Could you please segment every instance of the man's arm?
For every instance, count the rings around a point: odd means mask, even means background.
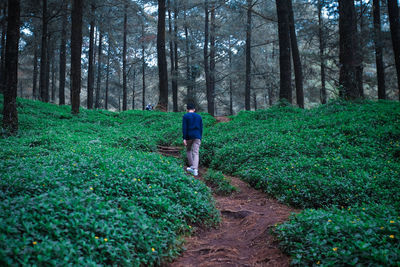
[[[184,145],[186,146],[187,132],[187,123],[185,117],[183,117],[182,120],[182,133]]]

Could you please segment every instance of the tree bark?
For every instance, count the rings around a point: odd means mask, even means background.
[[[73,0],[72,10],[71,41],[71,84],[72,82],[71,91],[71,96],[72,114],[79,114],[80,102],[81,80],[81,62],[82,40],[82,19],[83,1],[79,0]]]
[[[174,67],[175,67],[173,76],[174,82],[172,83],[173,101],[173,110],[174,112],[178,112],[178,82],[179,68],[178,47],[178,12],[177,3],[175,0],[174,5],[174,55]]]
[[[232,74],[233,70],[232,61],[232,55],[231,40],[231,36],[229,36],[229,49],[228,53],[229,61],[229,69],[230,73],[229,78],[229,113],[232,117],[233,113],[233,85]]]
[[[359,92],[359,96],[362,97],[364,96],[363,81],[363,62],[364,44],[362,34],[363,36],[364,25],[364,21],[363,16],[364,18],[363,9],[363,0],[359,0],[360,6],[360,12],[359,17],[360,31],[357,30],[357,23],[356,26],[356,49],[356,58],[357,62],[356,69],[356,75],[357,87]],[[356,12],[356,16],[357,18],[357,14]]]
[[[377,72],[378,90],[378,99],[386,99],[385,76],[384,70],[383,55],[383,47],[381,27],[380,4],[380,0],[373,0],[373,10],[374,32],[374,42],[375,48],[376,68]]]
[[[33,69],[33,80],[32,89],[33,99],[37,99],[38,98],[38,94],[37,89],[38,91],[37,85],[38,67],[38,48],[35,40],[34,47],[34,52]]]
[[[145,110],[145,106],[146,106],[145,102],[146,98],[146,84],[145,73],[146,69],[145,52],[145,46],[144,42],[145,34],[144,26],[144,22],[143,21],[142,28],[142,49],[142,110]]]
[[[127,63],[127,13],[128,5],[126,1],[125,3],[124,10],[123,39],[123,67],[122,71],[123,77],[123,101],[122,107],[123,111],[127,110],[127,69],[126,71]]]
[[[168,111],[168,75],[166,58],[165,43],[165,16],[166,11],[165,0],[158,0],[158,15],[157,38],[157,59],[158,63],[159,83],[159,101],[157,107],[160,110],[164,111]]]
[[[340,51],[339,56],[341,68],[340,69],[340,75],[339,82],[340,86],[339,91],[340,96],[348,100],[360,98],[359,90],[357,83],[356,71],[357,61],[355,47],[357,46],[356,33],[357,35],[355,12],[354,0],[339,0],[339,17]]]
[[[106,81],[105,98],[105,108],[107,111],[108,107],[108,103],[109,87],[109,78],[110,62],[111,48],[110,39],[108,36],[108,44],[107,59],[106,76]]]
[[[5,59],[6,41],[7,23],[7,19],[4,19],[2,23],[2,27],[1,44],[1,49],[0,56],[1,54],[0,67],[0,93],[3,93],[5,90],[5,75],[6,77],[5,68]],[[5,2],[2,7],[2,14],[4,18],[6,18],[7,14],[7,2]]]
[[[42,0],[42,34],[41,51],[40,72],[40,79],[39,83],[40,99],[41,101],[48,102],[49,100],[49,93],[47,89],[46,77],[47,73],[47,61],[48,63],[47,56],[47,49],[48,51],[47,44],[47,30],[48,26],[47,11],[47,0]]]
[[[326,82],[325,67],[325,43],[323,25],[322,13],[322,9],[324,1],[325,0],[318,0],[318,15],[319,35],[319,48],[320,66],[321,86],[320,95],[320,99],[322,104],[326,104],[327,102]]]
[[[210,16],[211,20],[210,21],[210,55],[209,53],[210,59],[210,67],[209,71],[210,75],[210,94],[209,101],[210,101],[209,105],[210,109],[209,112],[213,117],[215,114],[215,74],[215,67],[216,63],[215,56],[215,27],[215,4],[216,3],[212,2],[210,12]]]
[[[52,59],[51,58],[53,53],[52,52],[53,48],[51,44],[51,34],[48,33],[47,36],[47,49],[46,53],[47,53],[45,64],[46,64],[45,83],[45,88],[47,100],[45,101],[48,102],[50,101],[50,74],[51,70],[50,68]]]
[[[132,85],[132,110],[136,109],[135,108],[135,99],[136,83],[136,70],[133,66],[133,70]]]
[[[247,0],[247,14],[246,35],[246,66],[245,87],[245,110],[251,110],[250,100],[251,92],[251,46],[252,24],[252,0]]]
[[[63,7],[63,11],[61,29],[61,37],[60,52],[59,79],[59,105],[65,105],[65,94],[66,72],[66,49],[67,35],[68,13],[67,15],[68,4],[64,4]]]
[[[400,32],[399,11],[398,4],[397,0],[388,0],[388,7],[390,26],[391,35],[394,54],[397,74],[397,78],[399,94],[399,101],[400,99]]]
[[[175,53],[176,43],[176,34],[175,36],[176,30],[176,9],[174,10],[175,14],[174,13],[175,24],[174,35],[173,35],[172,30],[172,26],[171,5],[171,1],[168,1],[168,14],[169,30],[170,42],[169,40],[170,51],[170,55],[171,71],[170,69],[171,77],[172,96],[173,104],[173,112],[177,112],[178,111],[177,98],[177,79],[176,75],[177,75],[175,64],[177,64],[177,53]]]
[[[187,12],[186,3],[185,1],[184,19],[184,23],[185,41],[185,45],[186,65],[186,76],[187,90],[187,94],[186,99],[187,103],[195,103],[194,92],[193,87],[194,89],[194,85],[192,82],[192,70],[190,58],[190,46],[191,48],[190,43],[187,18]]]
[[[296,33],[295,29],[295,25],[294,14],[292,4],[292,0],[288,0],[289,7],[289,13],[290,33],[291,49],[292,53],[293,63],[295,76],[296,94],[297,105],[301,108],[304,108],[304,103],[303,80],[303,72],[298,45]]]
[[[93,1],[91,4],[91,10],[90,17],[91,15],[90,23],[89,44],[88,68],[87,89],[87,108],[92,110],[93,106],[93,98],[94,76],[94,55],[95,51],[94,46],[95,24],[95,5]]]
[[[285,99],[290,103],[292,103],[291,71],[290,48],[290,28],[289,24],[288,0],[278,0],[276,1],[278,20],[278,28],[280,56],[279,60],[280,64],[280,91],[279,96],[280,100]]]
[[[56,63],[55,59],[56,55],[55,53],[55,49],[52,49],[51,51],[52,55],[51,68],[51,97],[52,103],[55,103],[56,89],[55,83],[56,79]]]
[[[205,0],[204,8],[205,12],[205,30],[204,35],[205,33],[204,43],[204,47],[203,51],[204,55],[204,68],[206,83],[206,94],[208,111],[211,115],[210,111],[211,112],[213,108],[211,105],[212,102],[211,97],[210,75],[209,72],[209,62],[208,60],[209,56],[208,52],[209,34],[209,15],[208,4],[208,0]]]
[[[95,103],[95,108],[98,109],[100,108],[100,94],[101,84],[101,80],[102,72],[101,74],[102,64],[102,51],[103,33],[101,29],[99,31],[99,40],[98,53],[98,57],[97,82],[96,86]]]
[[[17,97],[18,73],[18,47],[20,35],[20,0],[8,0],[8,17],[7,34],[5,58],[5,69],[7,70],[5,78],[6,87],[4,91],[3,122],[3,128],[10,134],[16,134],[18,131],[18,118],[16,98]]]

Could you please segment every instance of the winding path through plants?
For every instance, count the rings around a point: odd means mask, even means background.
[[[239,191],[229,196],[222,196],[214,195],[217,207],[221,213],[221,223],[217,229],[197,229],[193,236],[186,238],[183,254],[173,262],[168,264],[168,266],[176,267],[199,266],[288,266],[290,262],[289,257],[281,252],[278,248],[278,243],[275,238],[271,235],[270,230],[278,223],[286,221],[291,213],[296,212],[296,210],[279,203],[262,192],[254,189],[246,183],[235,177],[229,177],[233,185],[237,187]],[[179,148],[159,147],[161,154],[172,156],[178,156]],[[230,120],[225,117],[218,117],[217,122],[226,122]],[[203,168],[200,170],[199,179],[201,179],[207,170]]]

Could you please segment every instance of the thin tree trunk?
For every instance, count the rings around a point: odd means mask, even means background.
[[[384,70],[383,55],[383,47],[381,27],[380,6],[380,0],[373,0],[373,9],[374,31],[374,41],[375,47],[376,67],[377,71],[378,91],[378,99],[386,99],[385,76]]]
[[[109,78],[110,64],[110,60],[111,48],[110,39],[108,36],[108,44],[107,59],[106,76],[106,82],[105,99],[105,108],[107,111],[108,107],[108,103],[109,87]]]
[[[279,58],[280,66],[280,91],[279,96],[280,100],[285,99],[290,103],[292,103],[291,71],[290,48],[290,28],[289,24],[288,0],[278,0],[276,1],[278,20],[278,28],[280,56]]]
[[[47,49],[46,54],[47,52],[46,60],[45,65],[46,63],[45,84],[45,89],[47,96],[46,94],[47,99],[46,102],[49,102],[50,100],[50,68],[51,64],[49,63],[52,61],[52,57],[51,59],[53,53],[52,52],[53,49],[51,43],[51,36],[48,32],[47,37]]]
[[[210,101],[209,105],[210,109],[209,112],[213,117],[215,114],[215,64],[216,66],[215,57],[215,8],[215,4],[216,3],[212,2],[210,12],[211,21],[210,22],[210,55],[209,53],[210,59],[210,67],[209,71],[210,75],[210,96],[208,101]]]
[[[208,4],[208,0],[205,0],[204,8],[205,12],[205,33],[203,55],[204,53],[204,68],[206,83],[206,91],[207,103],[208,111],[211,115],[211,112],[213,108],[211,105],[212,104],[211,95],[210,77],[209,70],[209,62],[208,60],[209,56],[208,52],[209,34],[209,15]]]
[[[47,0],[42,0],[42,33],[41,52],[40,73],[39,89],[40,93],[40,100],[46,102],[50,101],[49,100],[49,93],[50,92],[46,91],[47,87],[46,79],[47,69],[47,49],[48,51],[47,44],[47,29],[48,25],[47,12]]]
[[[228,54],[229,58],[229,69],[230,73],[229,78],[229,114],[232,115],[233,115],[233,85],[232,74],[233,70],[232,65],[232,55],[231,40],[231,36],[229,36],[229,50]]]
[[[123,101],[122,107],[123,111],[127,110],[127,72],[126,68],[127,64],[127,12],[128,6],[127,2],[125,2],[124,11],[124,17],[123,36],[123,67],[122,71],[123,77]]]
[[[73,0],[72,10],[71,41],[71,84],[72,82],[71,91],[71,96],[72,114],[79,114],[80,102],[81,80],[81,63],[82,41],[82,19],[83,1],[79,0]]]
[[[252,23],[252,0],[247,0],[247,14],[246,35],[246,68],[245,89],[245,110],[250,110],[251,108],[250,104],[251,86],[251,45]]]
[[[51,63],[51,82],[51,95],[52,103],[55,103],[56,88],[55,84],[56,78],[56,68],[55,53],[55,49],[52,49],[52,59],[53,59]]]
[[[96,86],[95,103],[95,108],[98,109],[100,108],[100,104],[101,80],[102,72],[101,74],[102,64],[102,51],[103,33],[101,29],[100,28],[99,37],[98,55],[98,59],[97,82]]]
[[[158,15],[157,38],[157,59],[158,63],[159,83],[159,96],[158,109],[165,111],[168,111],[168,75],[166,58],[165,43],[165,18],[166,14],[165,0],[158,0]]]
[[[322,9],[324,1],[325,0],[318,0],[318,14],[319,34],[319,44],[320,68],[321,84],[320,97],[322,105],[327,103],[326,81],[325,72],[325,41],[323,28]]]
[[[0,56],[1,54],[0,69],[0,91],[1,93],[5,91],[5,75],[6,77],[5,68],[5,60],[6,42],[7,22],[7,21],[8,20],[4,19],[2,25],[1,45],[1,49]],[[3,16],[5,19],[7,15],[7,2],[5,2],[2,9]]]
[[[295,25],[294,14],[292,4],[292,0],[288,0],[289,7],[289,13],[290,33],[291,49],[292,53],[293,63],[295,76],[296,92],[296,99],[297,104],[300,108],[304,108],[304,103],[303,80],[303,72],[298,45],[296,33],[295,29]]]
[[[257,110],[257,96],[255,91],[253,91],[253,101],[254,109]]]
[[[135,99],[136,83],[136,70],[137,69],[133,68],[132,87],[132,110],[136,109],[135,108]]]
[[[8,0],[8,17],[7,34],[5,58],[5,69],[7,70],[5,79],[6,81],[6,87],[4,91],[3,122],[3,127],[9,134],[16,134],[18,131],[18,118],[16,98],[17,97],[18,69],[18,47],[20,35],[20,0]]]
[[[395,60],[397,74],[397,78],[399,94],[399,101],[400,99],[400,32],[399,11],[398,4],[397,0],[388,0],[388,7],[390,26],[392,42]]]
[[[145,33],[144,28],[144,22],[142,25],[142,37],[143,41],[142,46],[142,110],[145,110],[145,106],[146,106],[145,102],[146,98],[145,99],[146,93],[146,87],[145,72],[146,68],[145,53],[144,37]]]
[[[185,8],[184,13],[184,23],[185,41],[185,45],[186,65],[186,76],[187,90],[187,94],[186,99],[187,103],[195,103],[194,94],[192,79],[192,71],[190,57],[190,44],[188,28],[187,15],[186,1],[184,7]]]
[[[340,96],[346,99],[355,99],[360,97],[359,89],[357,85],[357,78],[356,69],[357,61],[356,50],[357,42],[356,38],[357,30],[354,0],[339,0],[339,18],[340,50],[339,56],[341,68],[340,69],[340,76],[339,80],[340,88]]]
[[[178,82],[179,68],[178,47],[178,14],[177,3],[178,2],[174,1],[174,50],[174,60],[175,58],[174,65],[175,69],[174,70],[173,76],[174,82],[172,83],[173,101],[173,110],[174,112],[178,112]]]
[[[33,70],[33,80],[32,89],[33,99],[37,99],[38,98],[38,94],[37,89],[38,91],[37,85],[38,67],[38,48],[36,42],[34,44],[34,53]]]
[[[59,77],[59,105],[65,105],[65,94],[66,72],[66,50],[67,34],[68,14],[67,15],[68,4],[64,4],[63,9],[63,15],[61,27],[61,37],[60,52],[60,56]]]
[[[91,10],[90,17],[91,15],[90,23],[89,44],[88,68],[87,89],[87,108],[92,110],[93,106],[93,98],[94,76],[94,55],[95,51],[94,46],[95,22],[95,5],[93,1],[91,4]]]

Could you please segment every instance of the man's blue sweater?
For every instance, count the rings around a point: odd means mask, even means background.
[[[183,139],[186,140],[198,139],[202,139],[203,125],[202,121],[202,117],[198,114],[193,112],[187,112],[183,117],[182,121],[182,125]]]

